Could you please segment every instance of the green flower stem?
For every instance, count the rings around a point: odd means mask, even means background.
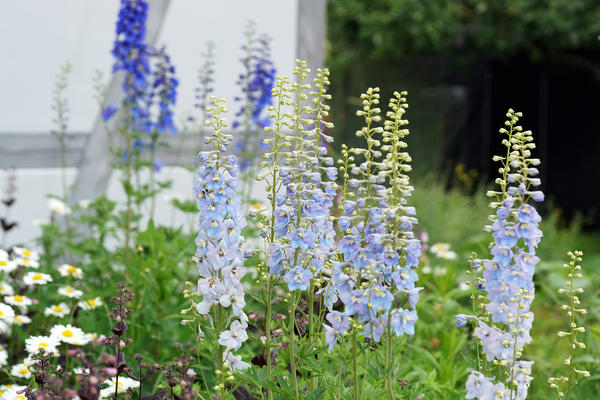
[[[290,307],[290,315],[289,313],[290,320],[288,329],[289,341],[289,354],[291,370],[292,382],[294,387],[295,399],[298,400],[299,398],[298,382],[296,372],[295,347],[295,335],[294,331],[295,327],[295,322],[296,300],[297,302],[296,294],[292,292],[291,296]]]

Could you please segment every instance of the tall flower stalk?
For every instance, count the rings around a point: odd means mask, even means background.
[[[227,110],[224,99],[210,97],[214,104],[207,107],[207,112],[211,113],[212,119],[204,123],[214,131],[205,141],[214,149],[199,154],[198,158],[200,165],[196,173],[196,181],[194,188],[198,202],[199,231],[196,240],[197,249],[195,259],[197,263],[199,276],[197,291],[202,300],[194,306],[197,314],[210,322],[210,327],[218,338],[215,365],[219,381],[214,389],[224,400],[226,392],[226,382],[233,379],[233,372],[248,367],[240,358],[234,354],[248,337],[246,331],[248,318],[243,309],[245,305],[244,292],[241,280],[246,271],[244,267],[244,244],[241,231],[247,223],[240,210],[240,201],[237,195],[239,169],[235,155],[224,155],[232,137],[222,131],[228,124],[223,115]]]
[[[536,264],[540,261],[534,252],[542,236],[539,226],[541,218],[529,202],[541,202],[544,198],[542,192],[533,189],[541,184],[536,166],[541,162],[530,155],[535,146],[531,131],[524,131],[518,122],[523,115],[510,109],[507,114],[506,128],[500,129],[500,133],[507,136],[502,142],[506,149],[506,156],[495,156],[494,160],[501,163],[499,170],[500,177],[496,181],[500,188],[487,194],[495,200],[489,205],[497,211],[490,218],[491,225],[486,226],[486,231],[491,232],[494,240],[490,245],[491,258],[486,260],[474,260],[476,264],[483,265],[484,290],[488,300],[485,306],[486,315],[482,317],[457,315],[457,326],[462,328],[470,319],[476,324],[475,335],[480,341],[486,360],[498,368],[494,379],[477,370],[471,372],[467,381],[467,398],[485,399],[490,398],[510,400],[521,400],[526,398],[531,379],[531,369],[533,362],[521,360],[524,345],[531,342],[530,332],[533,320],[533,313],[530,309],[535,290],[533,279]]]
[[[416,269],[420,252],[420,243],[414,236],[412,229],[417,222],[414,208],[407,205],[407,199],[413,191],[406,173],[410,171],[410,156],[404,150],[406,143],[402,140],[408,133],[403,115],[407,106],[403,93],[395,93],[389,104],[390,109],[383,127],[377,125],[381,122],[378,88],[370,88],[361,97],[363,106],[356,114],[365,119],[365,126],[355,134],[364,139],[366,147],[345,150],[341,169],[344,179],[343,194],[343,214],[338,220],[338,226],[342,237],[339,244],[339,261],[334,263],[333,280],[337,295],[345,306],[344,314],[334,311],[329,312],[326,340],[332,350],[336,343],[339,335],[350,334],[352,339],[352,362],[354,374],[353,399],[361,398],[364,382],[359,379],[357,361],[359,349],[357,334],[378,343],[386,334],[386,390],[393,397],[393,359],[392,336],[412,335],[417,317],[415,309],[420,288],[414,287],[417,279]],[[402,307],[405,303],[410,303],[410,310]],[[367,369],[369,351],[366,355]]]
[[[570,399],[573,389],[579,379],[590,377],[589,371],[575,368],[575,354],[578,349],[585,349],[586,345],[578,339],[577,335],[585,333],[585,327],[576,321],[581,317],[587,314],[587,310],[581,306],[580,294],[584,292],[584,288],[575,287],[576,279],[583,278],[579,264],[582,260],[583,253],[580,251],[568,252],[570,260],[568,264],[561,266],[568,271],[564,288],[558,289],[558,294],[567,297],[567,303],[560,306],[566,313],[569,329],[566,331],[558,331],[557,336],[568,338],[569,350],[569,357],[563,361],[567,368],[567,374],[561,376],[548,378],[549,386],[556,391],[556,398],[559,400],[566,400]]]

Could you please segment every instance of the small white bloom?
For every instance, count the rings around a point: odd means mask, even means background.
[[[242,342],[248,339],[246,331],[246,326],[241,323],[240,321],[236,320],[231,324],[230,329],[222,332],[219,336],[218,343],[224,346],[230,350],[238,350],[241,346]]]
[[[0,295],[7,295],[9,296],[14,294],[14,291],[12,287],[8,283],[4,282],[0,282]]]
[[[21,257],[14,260],[17,265],[21,265],[22,266],[36,269],[39,268],[39,264],[38,260],[30,258],[25,257]]]
[[[56,325],[51,328],[50,332],[50,336],[54,337],[59,340],[65,343],[77,345],[84,345],[88,343],[93,339],[91,335],[85,333],[79,328],[68,324],[66,325]]]
[[[70,286],[66,286],[58,289],[58,294],[71,298],[76,298],[76,299],[80,298],[83,294],[83,292]]]
[[[115,393],[115,387],[118,386],[117,393],[121,393],[125,392],[131,388],[139,388],[139,382],[131,378],[119,376],[117,385],[115,378],[111,378],[103,383],[109,385],[100,391],[100,398],[105,399],[109,397]]]
[[[470,285],[465,282],[460,282],[459,285],[460,290],[461,290],[465,291],[470,289]]]
[[[13,250],[14,252],[17,256],[26,258],[34,260],[39,260],[39,255],[38,253],[27,248],[21,247],[14,247]]]
[[[63,202],[57,199],[51,198],[53,199],[49,199],[48,203],[48,207],[50,210],[52,212],[59,215],[66,215],[70,213],[71,211],[70,207],[68,206]]]
[[[29,360],[25,359],[22,363],[16,364],[12,366],[11,371],[11,375],[19,378],[28,379],[32,376],[30,368],[31,367],[33,363]]]
[[[0,303],[0,321],[2,321],[9,325],[13,323],[14,322],[15,314],[14,310],[8,305],[3,303]]]
[[[90,207],[91,201],[88,199],[83,199],[79,201],[78,204],[81,208],[86,209]]]
[[[69,276],[78,279],[82,279],[83,277],[83,272],[81,269],[71,265],[67,264],[63,264],[57,268],[61,276],[65,277]]]
[[[14,385],[10,384],[0,386],[0,400],[26,400],[26,397],[24,393],[17,393],[26,389],[26,386]]]
[[[0,347],[0,367],[3,367],[7,365],[8,363],[8,354],[5,348],[1,346]],[[1,397],[1,393],[0,395]]]
[[[425,274],[430,274],[432,271],[430,266],[424,266],[422,269],[422,273]]]
[[[447,269],[445,267],[437,266],[435,268],[434,266],[433,273],[434,275],[439,276],[445,275],[447,273]]]
[[[29,272],[24,275],[23,280],[24,284],[29,286],[38,285],[43,285],[53,280],[51,276],[47,274],[38,272]]]
[[[31,323],[31,319],[27,316],[25,315],[16,315],[14,319],[14,323],[19,326],[22,326]]]
[[[84,310],[91,310],[103,305],[102,300],[98,297],[95,298],[82,301],[81,300],[78,304],[79,307]]]
[[[5,275],[13,271],[17,268],[17,264],[13,261],[9,259],[8,253],[3,250],[0,249],[0,273],[4,272]]]
[[[4,301],[8,304],[22,308],[26,308],[32,304],[32,300],[29,298],[25,296],[19,295],[15,295],[11,296],[6,296],[4,297]]]
[[[52,315],[61,318],[65,317],[70,311],[68,305],[63,302],[57,305],[52,305],[48,307],[44,310],[44,315],[48,316]]]
[[[25,342],[25,348],[28,354],[32,355],[38,353],[42,350],[47,354],[59,355],[57,347],[59,346],[60,342],[57,338],[49,336],[32,336],[27,338]]]
[[[453,260],[457,258],[457,254],[453,251],[449,250],[448,251],[444,251],[437,253],[438,257],[443,258],[441,259]]]
[[[436,243],[430,246],[430,252],[436,255],[437,255],[442,252],[449,251],[450,249],[450,244],[446,243]]]
[[[250,365],[247,363],[242,361],[241,356],[234,356],[231,351],[226,351],[224,355],[223,354],[225,366],[229,367],[232,372],[235,372],[239,370],[243,370],[249,368]]]

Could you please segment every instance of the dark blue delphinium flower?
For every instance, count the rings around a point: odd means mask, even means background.
[[[135,127],[138,122],[146,120],[148,116],[147,110],[142,104],[148,86],[147,77],[150,71],[150,66],[148,58],[148,47],[145,42],[146,24],[148,5],[145,0],[121,0],[121,4],[116,29],[116,37],[113,48],[112,53],[116,60],[113,66],[113,71],[125,71],[125,77],[123,83],[123,90],[126,95],[124,101],[131,108],[131,123]]]
[[[257,39],[254,38],[254,32],[251,25],[246,34],[249,41],[241,48],[246,51],[246,57],[241,59],[245,72],[241,74],[237,83],[241,86],[242,96],[235,99],[242,104],[236,115],[236,119],[231,126],[242,129],[241,136],[236,144],[236,151],[242,155],[241,165],[242,169],[250,167],[257,156],[258,149],[264,151],[268,149],[263,143],[263,137],[262,132],[265,127],[269,126],[270,120],[266,114],[267,109],[272,103],[272,91],[275,81],[276,70],[271,59],[270,48],[270,38],[263,36]]]
[[[117,110],[118,109],[116,105],[112,104],[108,104],[102,111],[102,116],[104,121],[108,121],[115,113]]]
[[[169,132],[176,135],[177,129],[173,120],[173,108],[176,102],[178,81],[175,76],[175,69],[164,47],[152,55],[157,60],[155,64],[155,69],[152,74],[152,81],[149,95],[148,106],[151,107],[155,102],[158,106],[158,114],[155,121],[151,122],[149,126],[150,132],[154,131],[159,134],[165,132]]]

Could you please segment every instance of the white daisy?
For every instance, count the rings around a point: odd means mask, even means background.
[[[65,277],[70,276],[77,279],[82,279],[83,277],[83,272],[81,269],[71,265],[67,264],[63,264],[57,268],[61,276]]]
[[[19,326],[25,325],[31,323],[31,319],[27,316],[25,315],[16,315],[14,319],[14,323]]]
[[[0,367],[3,367],[7,365],[8,363],[8,354],[5,348],[1,346],[0,347]]]
[[[39,268],[39,261],[31,258],[24,257],[20,257],[16,259],[14,260],[16,264],[21,265],[25,267],[33,268],[35,269]]]
[[[118,384],[116,385],[116,378],[111,378],[104,382],[104,384],[108,384],[108,386],[100,391],[100,398],[105,399],[112,395],[114,395],[115,391],[115,387],[118,386],[117,392],[120,393],[126,392],[129,388],[139,388],[139,382],[131,378],[119,376],[118,380]]]
[[[11,331],[11,326],[5,322],[1,320],[0,321],[0,334],[10,335]]]
[[[29,379],[32,376],[30,368],[33,364],[32,360],[28,359],[26,359],[21,363],[19,363],[12,366],[10,374],[13,376],[25,379]]]
[[[8,305],[3,303],[0,303],[0,320],[4,322],[9,325],[13,323],[14,322],[15,314],[14,310]]]
[[[48,207],[50,210],[52,212],[59,215],[66,215],[70,213],[71,211],[70,207],[68,206],[63,202],[57,199],[53,198],[51,198],[48,202]]]
[[[15,295],[11,296],[6,296],[4,297],[4,301],[8,304],[22,308],[26,308],[32,304],[32,300],[29,298],[25,296],[19,295]]]
[[[39,260],[39,254],[27,248],[21,247],[14,247],[13,249],[14,253],[20,257],[27,258],[33,260]]]
[[[0,249],[0,273],[3,272],[7,274],[13,271],[17,268],[17,264],[13,261],[9,259],[8,253],[3,250]]]
[[[76,299],[80,298],[83,294],[83,292],[70,286],[66,286],[58,289],[58,294],[71,298],[76,298]]]
[[[53,280],[51,276],[47,274],[38,272],[29,272],[24,275],[23,280],[24,284],[29,286],[36,285],[43,285]]]
[[[453,252],[455,251],[447,250],[449,251],[444,251],[437,253],[438,257],[449,260],[452,260],[457,258],[457,253]]]
[[[0,400],[26,400],[26,397],[24,393],[17,393],[26,389],[26,386],[14,385],[10,384],[0,386]]]
[[[8,283],[4,282],[0,282],[0,295],[7,295],[9,296],[14,294],[14,291],[12,287]]]
[[[50,329],[50,336],[54,337],[61,341],[65,343],[77,345],[84,345],[88,343],[93,339],[92,335],[84,333],[80,328],[68,324],[66,325],[56,325]]]
[[[44,315],[49,316],[49,315],[56,316],[62,318],[67,315],[70,311],[68,306],[63,301],[62,303],[55,305],[50,306],[45,309],[44,311]]]
[[[25,349],[28,354],[32,355],[38,353],[42,350],[46,353],[50,353],[55,355],[59,355],[57,347],[60,345],[60,341],[56,338],[51,336],[29,336],[25,341]]]
[[[99,297],[95,297],[97,298],[89,299],[84,301],[80,301],[78,304],[79,307],[84,310],[91,310],[103,305],[102,301]]]
[[[430,246],[430,252],[437,255],[442,252],[451,250],[450,249],[450,244],[446,243],[436,243]]]

